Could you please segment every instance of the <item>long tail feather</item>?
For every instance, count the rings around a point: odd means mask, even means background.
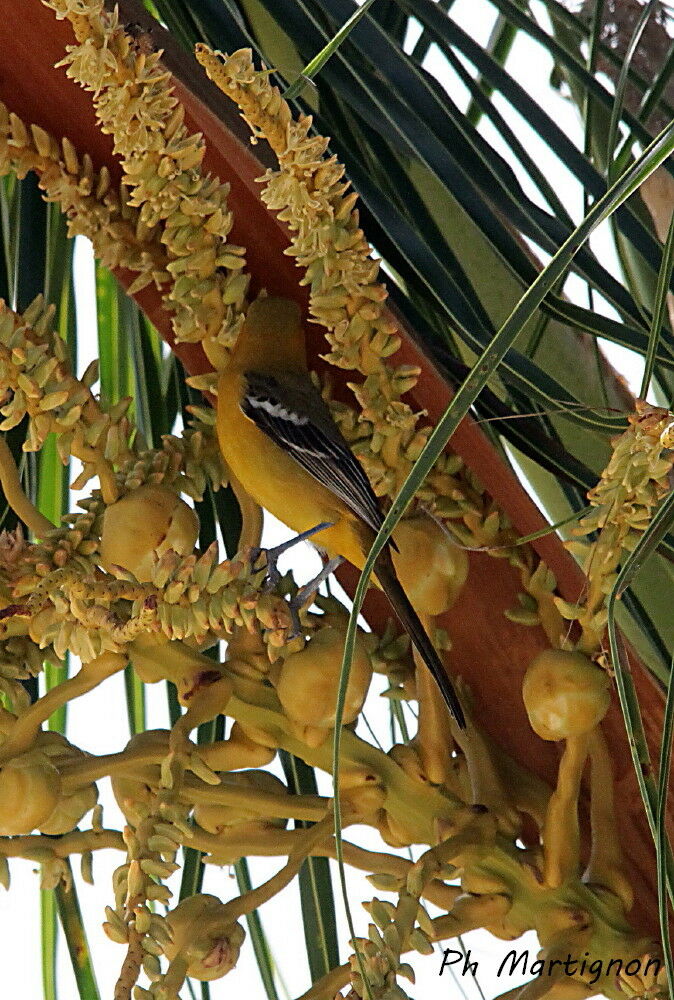
[[[435,680],[450,712],[461,729],[466,729],[465,717],[456,692],[440,658],[396,575],[389,552],[384,550],[375,564],[375,571],[378,579],[396,614]]]

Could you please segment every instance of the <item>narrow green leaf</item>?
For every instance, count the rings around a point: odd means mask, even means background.
[[[202,857],[201,852],[190,847],[185,847],[183,861],[181,881],[179,896],[180,901],[201,892],[203,883],[204,867],[201,859]]]
[[[146,706],[144,685],[133,670],[133,666],[129,662],[124,671],[124,676],[128,723],[131,736],[143,732],[146,728]]]
[[[607,147],[608,181],[612,182],[617,175],[614,163],[614,158],[619,125],[624,108],[625,95],[628,82],[628,74],[644,30],[658,0],[649,0],[644,6],[635,25],[616,84],[614,101],[610,120]]]
[[[15,234],[16,243],[15,252],[15,282],[14,291],[15,307],[20,311],[24,310],[37,295],[44,292],[47,255],[46,251],[47,235],[47,206],[43,199],[35,175],[30,173],[20,182],[20,195],[17,206],[18,211]]]
[[[658,794],[652,771],[652,765],[635,688],[631,673],[624,665],[619,646],[615,618],[615,608],[616,602],[642,567],[674,520],[674,494],[672,492],[660,507],[634,549],[629,554],[622,565],[607,602],[607,630],[618,695],[627,731],[634,768],[652,835],[657,846],[657,828]],[[674,906],[674,860],[668,848],[664,860],[667,889],[670,899]]]
[[[648,147],[636,162],[594,206],[522,297],[492,341],[485,349],[464,381],[430,436],[426,445],[392,504],[374,541],[363,568],[354,596],[346,637],[336,708],[332,766],[334,795],[336,852],[345,907],[348,903],[343,864],[339,786],[341,731],[347,684],[353,655],[358,617],[376,560],[413,497],[479,393],[484,387],[514,340],[580,247],[598,225],[607,218],[663,161],[674,149],[674,122]],[[354,933],[350,913],[347,908],[347,919],[352,937]],[[650,821],[653,825],[653,802],[647,798],[650,808]],[[637,778],[643,783],[646,779],[640,771]]]
[[[54,891],[55,900],[59,918],[68,947],[80,1000],[100,1000],[92,958],[89,948],[74,881],[70,890],[66,891],[61,883]],[[69,859],[64,862],[69,870],[72,879]]]
[[[422,63],[430,48],[433,40],[425,26],[411,54],[412,59],[420,64]],[[438,9],[448,15],[456,0],[437,0]]]
[[[204,866],[202,862],[202,853],[186,845],[183,850],[184,861],[179,896],[181,900],[201,891],[203,882]],[[194,505],[199,517],[199,546],[202,551],[206,550],[217,537],[216,524],[210,491],[203,501]],[[223,715],[219,716],[199,726],[197,730],[197,742],[200,746],[224,739],[225,721]],[[187,385],[181,377],[180,394],[184,402],[190,398]],[[214,648],[206,651],[206,655],[218,663],[219,653],[217,643]],[[160,369],[156,367],[156,376],[160,376]]]
[[[667,877],[667,856],[672,853],[666,826],[666,813],[671,761],[672,742],[674,734],[674,662],[671,662],[665,707],[658,777],[656,820],[656,851],[658,898],[658,907],[663,951],[667,976],[667,987],[670,1000],[674,997],[674,958],[671,951],[666,881]]]
[[[288,101],[295,99],[305,87],[307,82],[315,77],[348,36],[356,25],[367,12],[374,0],[363,0],[362,4],[343,25],[330,41],[304,68],[301,74],[293,84],[284,91],[283,96]]]
[[[604,0],[597,0],[592,15],[592,28],[588,53],[587,68],[589,73],[594,77],[596,70],[598,51],[603,22]],[[592,159],[593,133],[592,125],[593,121],[593,104],[588,90],[584,92],[583,99],[584,143],[584,155],[590,162]],[[588,191],[584,186],[583,191],[583,212],[586,216],[590,206],[590,196]],[[592,310],[594,305],[592,285],[588,282],[587,289],[589,306]]]
[[[572,37],[577,44],[591,36],[591,28],[585,19],[578,16],[568,9],[558,0],[540,0],[547,9],[554,26],[563,26],[567,40]],[[623,62],[621,53],[612,46],[612,38],[605,41],[599,40],[599,48],[602,58],[614,67],[614,73],[619,72]],[[652,81],[643,76],[635,65],[629,67],[628,77],[630,81],[638,92],[645,96],[648,92]],[[666,118],[670,119],[674,118],[674,107],[663,98],[661,90],[658,100],[658,106]],[[566,40],[563,46],[571,56],[578,49],[578,44],[570,46]]]
[[[503,15],[499,13],[493,26],[485,50],[490,53],[493,59],[502,65],[506,62],[517,34],[517,29]],[[484,108],[472,97],[466,113],[466,118],[475,128],[479,124]],[[489,99],[493,93],[493,86],[478,76],[477,85],[485,98]]]
[[[96,301],[101,399],[104,406],[109,406],[129,394],[131,386],[131,375],[125,337],[121,336],[120,315],[120,306],[123,300],[117,281],[107,269],[96,263]]]
[[[620,598],[631,584],[635,576],[641,569],[647,560],[657,548],[674,521],[674,491],[667,498],[660,507],[653,518],[651,523],[625,561],[613,588],[616,600]]]
[[[200,536],[200,545],[203,551],[216,539],[216,524],[219,528],[222,536],[227,557],[232,559],[238,550],[242,524],[240,507],[230,486],[214,491],[209,485],[203,499],[195,505],[201,523]],[[184,421],[189,418],[187,405],[203,405],[202,396],[185,383],[182,365],[175,369],[174,381],[178,399],[180,397]]]
[[[481,86],[476,82],[452,49],[448,48],[444,54],[455,73],[471,94],[471,107],[475,107],[480,114],[485,115],[494,126],[507,144],[509,152],[516,157],[549,205],[552,211],[562,223],[570,229],[573,229],[573,222],[565,206],[543,171],[538,166],[534,157],[530,156],[526,148],[493,102],[486,97],[484,92],[493,93],[494,87],[483,80]],[[467,112],[468,120],[477,125],[470,117]]]
[[[513,547],[525,545],[537,540],[548,535],[569,524],[578,522],[592,511],[592,507],[588,506],[578,511],[574,512],[567,517],[535,532],[520,537],[513,543]]]
[[[401,738],[404,744],[410,743],[410,736],[406,721],[402,704],[396,700],[391,700],[389,705],[391,720],[391,731],[392,737],[395,743],[395,724],[399,728]]]
[[[67,511],[68,499],[68,489],[67,468],[62,465],[56,451],[54,435],[50,435],[37,457],[37,508],[56,525],[60,524],[62,515]],[[45,690],[47,691],[61,683],[67,678],[69,670],[69,654],[67,654],[63,665],[49,661],[44,661],[44,674]],[[67,705],[63,704],[48,719],[48,728],[57,732],[66,732]],[[43,894],[42,901],[46,898]]]
[[[44,291],[45,299],[57,305],[57,325],[63,337],[67,336],[63,324],[63,312],[72,309],[71,283],[74,242],[67,236],[67,220],[56,203],[47,205],[46,260]]]
[[[308,857],[299,871],[299,881],[305,942],[312,981],[316,982],[339,964],[339,953],[333,892],[328,859]],[[280,750],[279,754],[288,786],[293,794],[318,794],[314,770],[299,758]],[[305,827],[312,824],[296,821],[296,828]]]
[[[247,926],[266,997],[270,1000],[279,1000],[278,992],[276,988],[275,976],[278,972],[277,967],[258,912],[255,910],[246,914]],[[240,894],[251,891],[252,887],[247,859],[243,857],[233,865]]]
[[[664,92],[669,85],[674,67],[674,41],[670,48],[667,58],[653,80],[649,88],[644,92],[637,116],[640,122],[647,126],[650,117],[657,107]],[[617,175],[623,171],[631,156],[631,152],[635,139],[634,133],[631,129],[625,137],[615,158],[615,170]]]
[[[550,374],[517,350],[509,347],[500,377],[519,388],[546,409],[555,410],[563,401],[569,404],[568,417],[589,428],[614,434],[624,429],[624,421],[609,414],[589,411]],[[452,282],[442,262],[437,260],[431,249],[404,219],[397,218],[396,238],[411,271],[432,295],[435,304],[450,318],[453,327],[472,351],[479,353],[490,340],[486,330],[475,324],[465,326],[452,311],[455,303],[447,296],[448,284]],[[356,176],[358,189],[365,199],[370,209],[385,212],[389,220],[393,211],[371,184],[369,179],[351,166]],[[388,245],[384,245],[383,251],[388,253]]]
[[[21,234],[19,240],[23,248],[16,261],[16,299],[25,303],[42,290],[48,301],[56,306],[56,329],[72,348],[75,331],[74,311],[71,293],[72,243],[68,240],[65,222],[56,205],[46,205],[42,199],[35,179],[31,174],[31,182],[22,192]],[[34,499],[37,507],[53,524],[60,525],[63,514],[68,510],[68,482],[69,466],[64,467],[57,454],[54,435],[50,435],[41,450],[34,458],[36,474]],[[42,971],[43,991],[46,1000],[57,1000],[56,966],[56,952],[58,920],[55,892],[40,890]],[[45,692],[67,679],[70,655],[66,654],[65,662],[61,664],[45,661],[43,667]],[[63,705],[49,716],[47,724],[52,731],[66,733],[67,706]],[[39,238],[45,242],[40,246],[36,245]],[[30,274],[22,273],[28,267]]]
[[[146,393],[143,389],[145,372],[140,347],[140,324],[138,308],[123,291],[114,277],[107,269],[96,263],[96,300],[101,397],[104,405],[112,405],[128,395],[134,396],[134,417],[141,432],[145,437],[150,429],[149,406]],[[146,727],[144,686],[129,663],[124,670],[125,689],[129,730],[132,735],[142,732]],[[141,365],[141,372],[137,371],[137,365]]]
[[[41,932],[41,948],[42,970],[43,996],[44,1000],[57,1000],[58,996],[56,977],[57,920],[57,912],[55,896],[53,890],[40,890]]]
[[[13,272],[13,245],[10,226],[12,193],[13,188],[19,183],[14,175],[0,178],[0,233],[1,237],[0,276],[0,297],[10,305],[12,301],[12,287],[11,276]]]
[[[669,224],[668,232],[664,248],[661,266],[659,271],[651,324],[646,362],[640,390],[640,397],[645,400],[649,388],[658,354],[658,348],[662,338],[663,326],[666,318],[667,300],[674,262],[674,213]]]
[[[120,319],[127,338],[132,369],[134,419],[149,447],[157,447],[163,434],[170,433],[178,410],[169,411],[162,383],[163,362],[161,340],[156,330],[142,313],[134,301],[125,296],[120,305]]]

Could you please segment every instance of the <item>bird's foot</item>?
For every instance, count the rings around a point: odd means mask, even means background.
[[[307,539],[327,528],[332,526],[332,522],[324,522],[299,534],[279,545],[268,549],[256,548],[251,551],[250,563],[252,572],[261,567],[257,567],[258,561],[263,554],[266,559],[266,577],[264,585],[265,592],[271,590],[281,581],[281,574],[278,569],[278,561],[282,554],[298,543]]]
[[[290,639],[296,638],[302,631],[300,620],[300,612],[310,598],[317,590],[321,583],[325,581],[344,560],[342,556],[336,556],[328,561],[317,575],[300,589],[289,602],[289,606],[292,623],[292,630],[288,637]]]

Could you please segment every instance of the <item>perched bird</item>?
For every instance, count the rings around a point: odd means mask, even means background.
[[[232,472],[255,501],[299,534],[325,522],[330,525],[317,533],[316,542],[330,555],[345,558],[360,570],[384,518],[366,474],[334,422],[327,405],[309,378],[303,328],[298,306],[290,300],[270,297],[258,299],[252,304],[218,385],[217,428],[221,452]],[[435,680],[451,712],[461,728],[465,727],[464,714],[450,679],[417,614],[399,582],[388,547],[383,550],[375,566],[376,579]]]

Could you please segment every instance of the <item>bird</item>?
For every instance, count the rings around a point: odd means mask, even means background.
[[[365,472],[337,426],[323,397],[311,380],[306,357],[305,334],[299,306],[292,300],[265,295],[252,302],[217,386],[217,431],[220,450],[232,474],[251,498],[295,532],[307,535],[315,526],[323,525],[314,540],[330,557],[343,557],[360,570],[385,517]],[[461,729],[466,725],[461,704],[439,656],[396,575],[390,550],[386,545],[374,566],[375,583],[381,588],[439,688],[449,710]]]

